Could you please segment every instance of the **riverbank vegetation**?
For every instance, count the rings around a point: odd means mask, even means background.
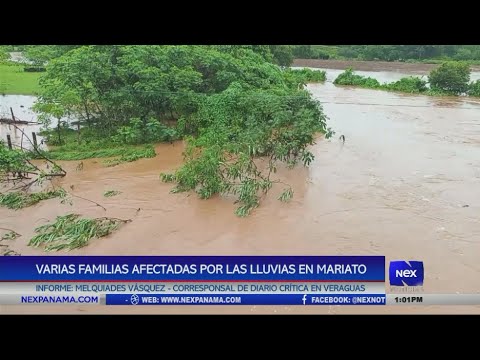
[[[456,62],[445,62],[439,67],[431,71],[428,77],[428,81],[418,77],[409,77],[403,78],[395,82],[381,84],[375,79],[356,74],[351,68],[342,73],[334,80],[334,84],[338,85],[355,86],[365,88],[378,89],[409,93],[418,93],[437,96],[441,95],[456,96],[461,95],[480,96],[480,81],[470,83],[470,69],[468,63]]]
[[[110,166],[156,155],[152,144],[160,142],[171,142],[182,139],[186,141],[185,164],[172,174],[166,174],[161,178],[175,183],[172,192],[195,191],[199,197],[206,199],[216,194],[232,194],[237,196],[238,215],[245,216],[260,203],[260,199],[279,182],[274,175],[279,164],[284,163],[291,167],[299,163],[308,166],[314,157],[308,149],[318,133],[333,135],[326,127],[326,118],[319,103],[304,88],[305,83],[325,81],[325,72],[321,71],[285,69],[294,60],[291,46],[223,46],[78,46],[44,49],[24,49],[28,58],[36,64],[46,65],[47,70],[40,78],[41,91],[35,108],[41,121],[50,129],[43,133],[49,146],[49,152],[37,152],[50,159],[79,160],[91,157],[109,157],[103,164]],[[280,199],[286,202],[294,194],[289,184],[282,184]],[[258,165],[258,158],[266,159],[266,167]]]
[[[475,81],[470,84],[468,95],[473,96],[480,97],[480,80]]]
[[[284,67],[290,66],[295,58],[300,59],[323,59],[381,61],[419,62],[440,64],[448,60],[463,61],[473,64],[480,64],[480,45],[340,45],[336,46],[332,45],[247,45],[243,46],[233,45],[222,45],[220,46],[209,46],[220,51],[238,56],[238,48],[248,49],[258,54],[266,61]],[[0,63],[2,67],[12,64],[8,60],[8,51],[21,51],[29,66],[38,68],[43,67],[51,61],[71,51],[83,47],[79,45],[36,45],[10,46],[0,46]],[[0,70],[4,75],[3,86],[0,82],[0,93],[9,94],[35,94],[39,91],[38,84],[39,73],[28,73],[23,70],[25,64],[14,63],[12,68],[1,68]]]
[[[127,159],[151,158],[156,155],[153,143],[156,141],[150,140],[151,144],[141,144],[141,141],[135,141],[135,137],[131,137],[135,132],[121,129],[119,131],[123,137],[128,135],[128,139],[122,141],[122,137],[108,137],[100,138],[95,132],[95,128],[90,129],[86,128],[79,132],[68,127],[69,123],[61,122],[61,126],[39,132],[49,146],[49,150],[31,154],[32,157],[46,156],[53,160],[73,161],[82,160],[93,158],[121,158],[125,160],[119,162],[127,162]],[[112,163],[116,159],[110,159]]]

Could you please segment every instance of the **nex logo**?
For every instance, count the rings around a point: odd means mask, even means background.
[[[416,272],[418,271],[416,270],[396,270],[396,274],[395,272],[396,277],[417,277]]]
[[[424,279],[424,269],[422,261],[390,261],[389,273],[390,285],[393,286],[422,286]]]

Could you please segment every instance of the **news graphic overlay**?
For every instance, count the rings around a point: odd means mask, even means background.
[[[57,304],[131,306],[156,305],[294,305],[300,306],[323,305],[386,305],[385,282],[385,256],[40,256],[0,257],[0,305],[17,304]]]
[[[423,261],[415,260],[395,260],[389,262],[388,274],[389,278],[388,282],[390,286],[389,288],[389,292],[394,294],[399,293],[423,293],[424,291],[423,284],[424,286],[425,270]]]
[[[391,286],[423,286],[424,278],[424,266],[422,261],[391,261],[389,268],[389,278]]]

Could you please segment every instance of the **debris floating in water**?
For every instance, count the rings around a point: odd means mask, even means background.
[[[17,117],[14,122],[14,120],[8,118],[0,117],[0,123],[7,124],[27,125],[31,125],[39,124],[38,122],[34,122],[21,120],[20,121]]]

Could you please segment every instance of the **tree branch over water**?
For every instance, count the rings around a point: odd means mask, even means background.
[[[12,182],[14,183],[21,182],[22,184],[11,190],[21,190],[26,191],[33,185],[46,179],[49,180],[56,177],[65,177],[66,171],[54,161],[48,158],[44,152],[40,151],[23,129],[12,123],[16,130],[20,131],[23,137],[31,144],[33,151],[29,151],[22,149],[15,149],[9,150],[4,143],[0,143],[0,182]],[[41,169],[38,165],[34,164],[31,160],[32,155],[37,159],[45,161],[48,169],[52,169],[48,172]],[[27,183],[24,180],[32,180]]]

